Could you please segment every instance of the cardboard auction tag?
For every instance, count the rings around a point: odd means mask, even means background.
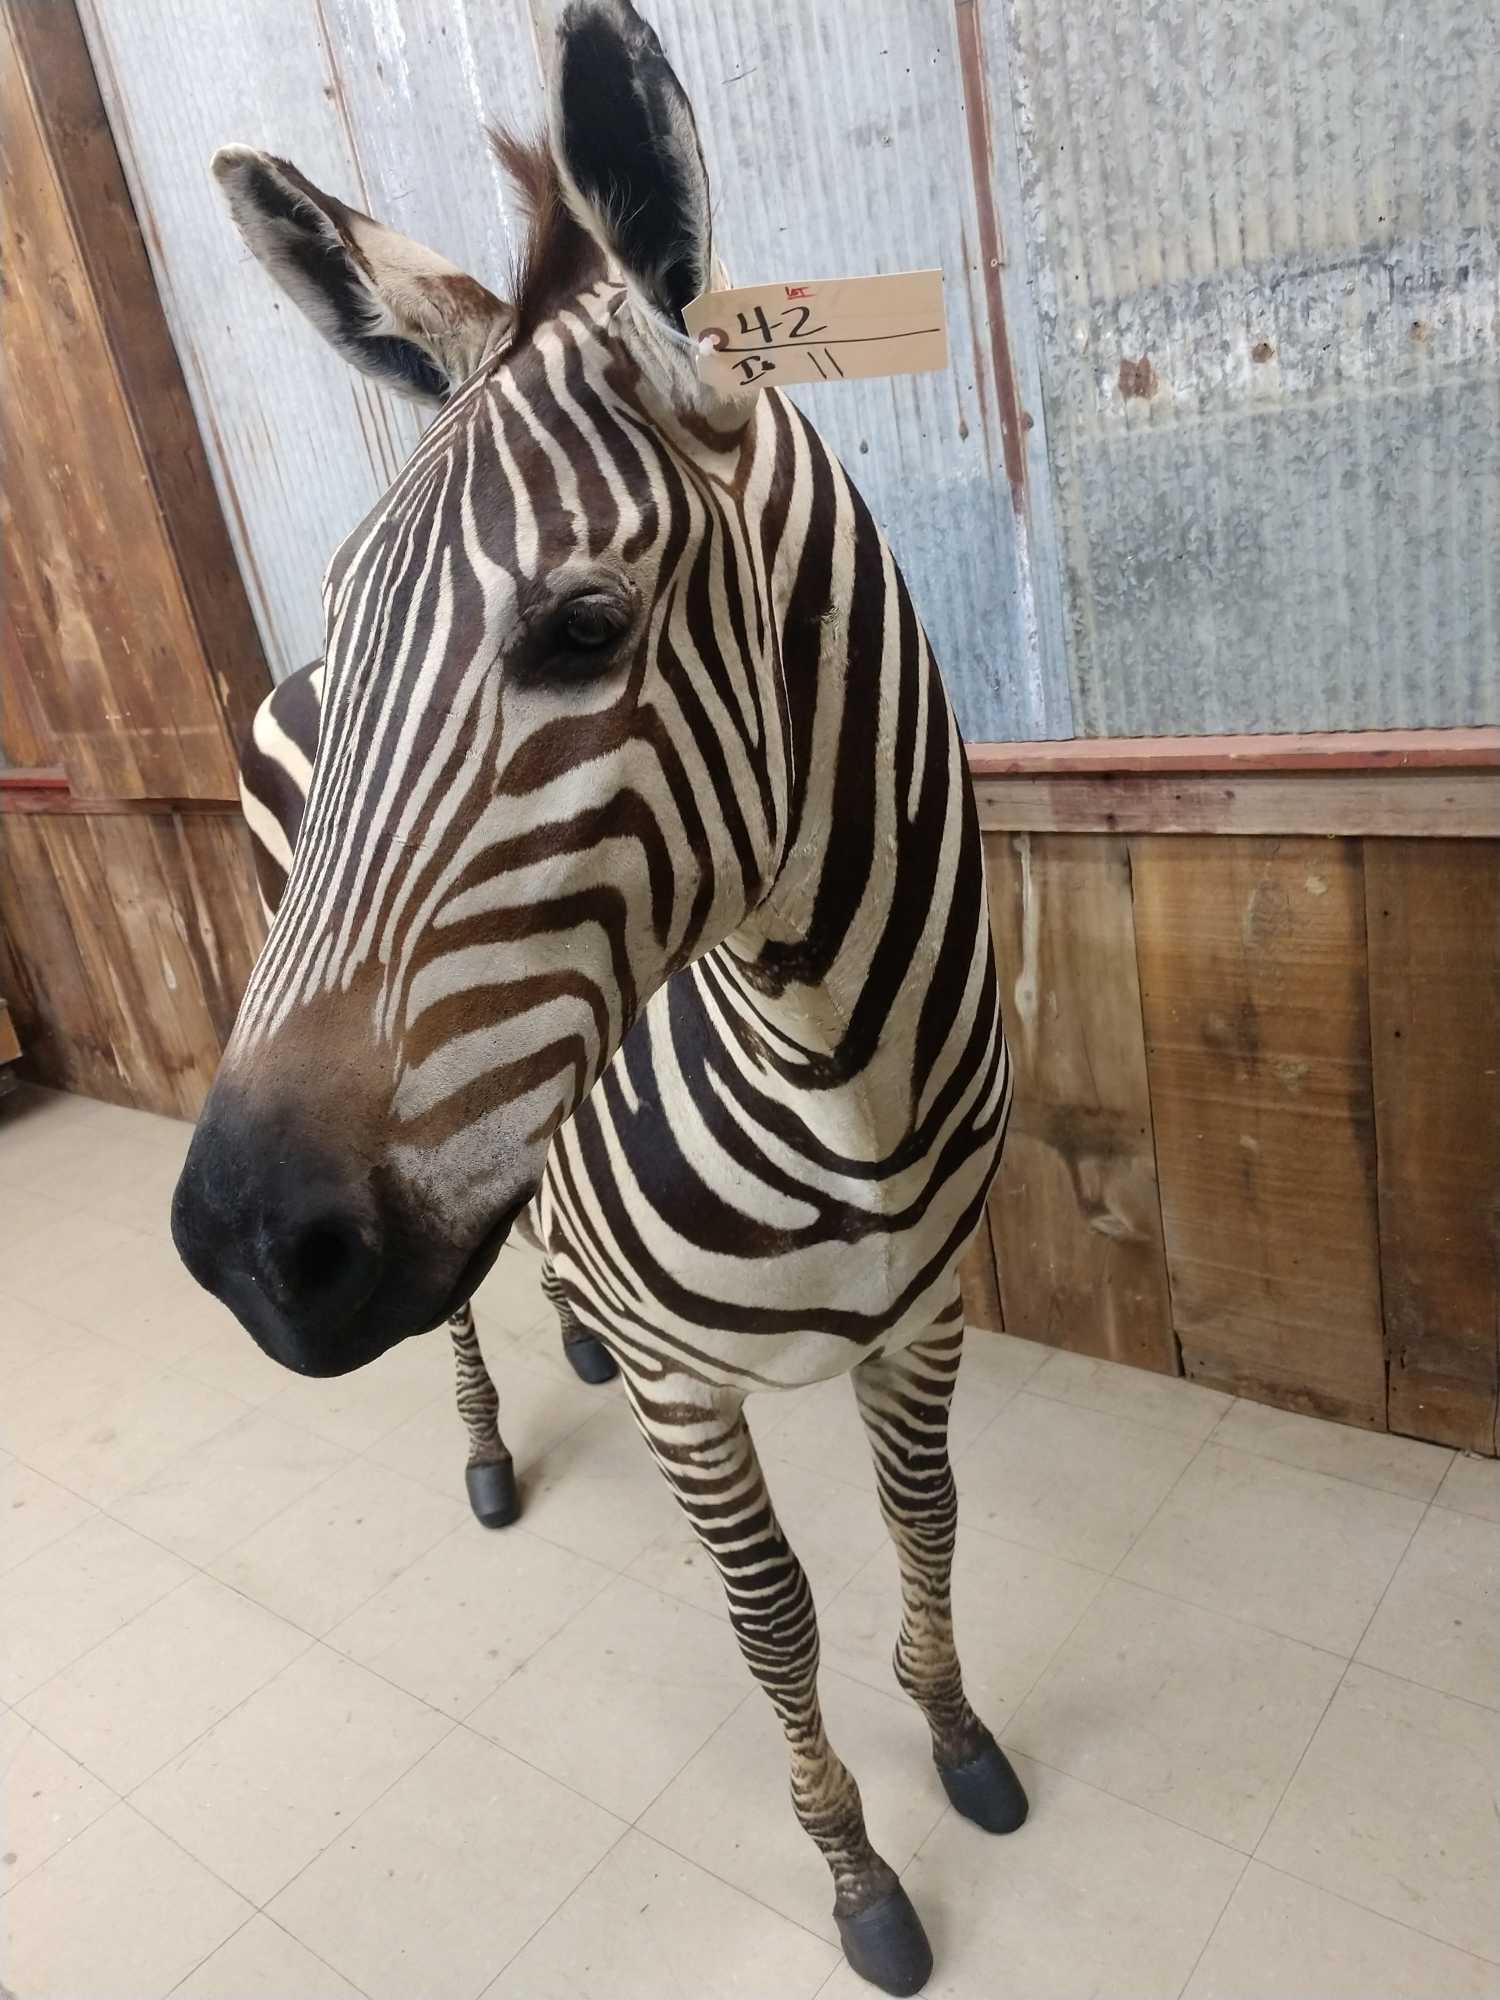
[[[686,306],[683,319],[688,332],[698,343],[698,374],[707,385],[729,393],[806,382],[926,372],[947,366],[947,345],[940,270],[933,269],[892,275],[757,285],[704,293]]]

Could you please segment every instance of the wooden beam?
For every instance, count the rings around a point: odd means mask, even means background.
[[[1496,1451],[1500,1380],[1500,849],[1473,843],[1373,842],[1364,851],[1378,1172],[1382,1290],[1389,1370],[1389,1425],[1395,1431],[1486,1453]]]
[[[0,302],[5,347],[24,394],[4,398],[4,442],[11,469],[5,485],[3,536],[9,634],[39,711],[24,760],[62,763],[77,792],[145,796],[233,796],[237,740],[271,684],[72,0],[0,0],[0,171],[7,280]]]
[[[986,865],[1003,1012],[1016,1076],[1010,1131],[988,1208],[1006,1330],[1076,1351],[1172,1373],[1180,1371],[1173,1333],[1153,1141],[1127,844],[1122,840],[1023,835],[985,837]]]
[[[1071,739],[1047,742],[977,743],[968,748],[971,773],[978,777],[1021,776],[1311,771],[1317,773],[1421,768],[1455,770],[1500,768],[1500,727],[1183,737]]]
[[[974,783],[981,826],[987,832],[1057,832],[1131,834],[1273,836],[1281,835],[1500,839],[1500,777],[1488,770],[1448,771],[1413,769],[1290,773],[1252,772],[1243,775],[1093,774],[981,777]]]
[[[1173,1316],[1185,1374],[1213,1386],[1297,1410],[1384,1429],[1386,1407],[1361,851],[1355,841],[1139,839],[1131,843],[1142,1004]]]

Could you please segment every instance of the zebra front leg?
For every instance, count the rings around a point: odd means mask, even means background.
[[[903,1614],[893,1661],[898,1682],[923,1710],[931,1731],[934,1758],[942,1784],[956,1810],[985,1829],[998,1834],[1016,1830],[1027,1817],[1027,1795],[1002,1751],[966,1699],[955,1641],[951,1605],[951,1571],[957,1524],[957,1501],[948,1448],[948,1417],[962,1351],[963,1325],[956,1306],[923,1341],[891,1355],[871,1358],[854,1368],[852,1380],[873,1453],[882,1510],[900,1562]]]
[[[821,1851],[834,1877],[834,1915],[847,1959],[855,1971],[888,1994],[918,1993],[931,1971],[932,1955],[919,1918],[894,1872],[869,1843],[858,1786],[827,1740],[818,1694],[819,1638],[814,1603],[804,1571],[779,1527],[739,1399],[680,1376],[645,1385],[626,1374],[627,1392],[647,1441],[722,1581],[735,1634],[750,1670],[772,1702],[784,1729],[790,1754],[792,1799],[799,1821]]]
[[[578,1378],[590,1385],[598,1385],[613,1379],[619,1373],[617,1362],[600,1340],[584,1327],[573,1312],[563,1288],[548,1262],[544,1265],[542,1279],[543,1289],[552,1302],[560,1320],[565,1355]]]
[[[470,1304],[466,1304],[448,1320],[456,1365],[458,1410],[469,1437],[466,1484],[471,1507],[477,1519],[488,1528],[500,1528],[514,1522],[520,1509],[514,1464],[498,1430],[498,1396],[481,1351]]]

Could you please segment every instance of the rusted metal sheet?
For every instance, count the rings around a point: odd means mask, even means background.
[[[1035,294],[1047,440],[1061,540],[1072,689],[1080,734],[1433,726],[1495,720],[1500,706],[1500,458],[1500,143],[1494,121],[1500,78],[1500,14],[1480,0],[1432,0],[1422,9],[1361,0],[1333,9],[1295,0],[984,0],[992,95],[1011,103],[1019,152],[1018,200],[1006,217]]]

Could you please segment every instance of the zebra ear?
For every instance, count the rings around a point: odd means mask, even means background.
[[[420,402],[439,404],[488,352],[504,344],[514,320],[513,310],[445,259],[316,188],[289,162],[245,146],[230,145],[215,153],[211,168],[243,240],[268,273],[345,360],[396,393]]]
[[[560,19],[550,93],[550,143],[570,208],[630,280],[633,290],[681,336],[684,306],[706,287],[713,260],[708,180],[692,110],[653,30],[626,0],[573,0]]]

